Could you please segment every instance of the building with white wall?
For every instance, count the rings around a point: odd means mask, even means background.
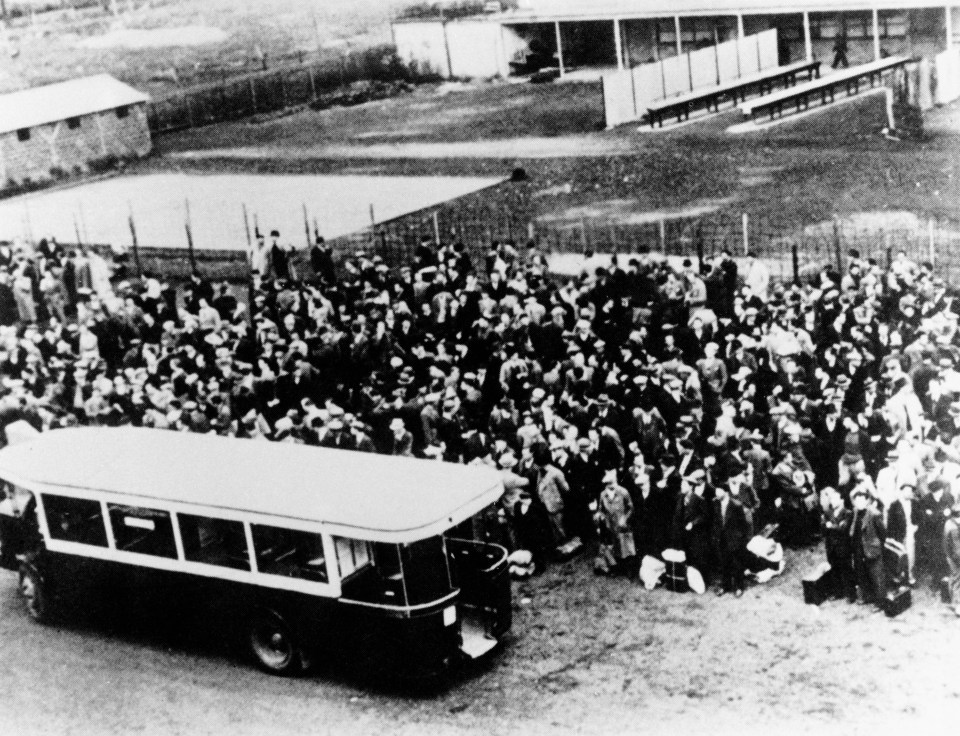
[[[831,59],[835,37],[846,31],[851,65],[893,54],[930,58],[960,43],[960,3],[935,3],[930,0],[898,0],[884,3],[867,0],[516,0],[516,8],[459,20],[400,21],[393,24],[394,39],[401,57],[446,77],[485,78],[510,76],[531,53],[548,59],[564,76],[572,71],[633,66],[774,28],[779,32],[781,63],[808,58]]]

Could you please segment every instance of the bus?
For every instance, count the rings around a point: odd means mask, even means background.
[[[254,663],[269,673],[291,675],[325,659],[331,664],[357,662],[402,679],[440,679],[460,661],[484,657],[502,642],[511,628],[512,604],[505,548],[470,539],[471,520],[497,503],[504,489],[498,472],[489,468],[219,436],[127,427],[58,429],[0,450],[0,481],[7,497],[0,505],[0,567],[19,571],[19,587],[29,615],[42,623],[71,595],[127,601],[140,595],[210,608],[223,616]]]

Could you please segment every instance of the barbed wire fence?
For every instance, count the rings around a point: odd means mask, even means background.
[[[464,243],[478,272],[483,274],[485,258],[493,242],[513,242],[520,248],[533,239],[559,277],[580,275],[587,256],[617,256],[623,266],[632,257],[645,253],[670,259],[689,258],[695,263],[727,249],[736,258],[752,252],[767,263],[775,280],[809,282],[826,269],[845,272],[853,248],[885,269],[901,249],[916,263],[928,261],[949,284],[960,271],[960,221],[943,218],[908,218],[889,224],[865,222],[856,218],[839,218],[802,225],[775,217],[752,216],[748,213],[719,213],[705,217],[632,223],[586,218],[573,222],[547,222],[520,217],[505,208],[477,207],[469,210],[440,206],[374,225],[365,230],[329,240],[338,262],[360,255],[379,256],[391,269],[410,264],[420,242]],[[246,250],[203,249],[202,243],[191,252],[176,244],[131,246],[123,244],[88,246],[119,263],[122,276],[154,275],[173,281],[186,280],[194,271],[211,280],[241,282],[250,276]],[[307,248],[298,244],[290,261],[299,278],[312,278]]]

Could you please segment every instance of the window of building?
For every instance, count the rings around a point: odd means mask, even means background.
[[[122,119],[128,117],[129,113],[129,106],[123,106],[116,108],[116,112],[117,118]]]
[[[81,119],[78,117],[67,118],[67,128],[73,130],[81,128]]]
[[[364,541],[337,537],[335,541],[335,545],[341,578],[345,578],[370,563],[370,551],[368,542]]]
[[[246,539],[242,522],[183,514],[178,514],[178,519],[184,551],[185,560],[235,569],[250,571],[250,567]]]
[[[316,533],[256,524],[252,524],[251,529],[258,571],[265,574],[296,578],[319,582],[328,582],[328,577],[322,536]]]
[[[17,130],[17,137],[18,141],[23,142],[29,141],[31,136],[30,128],[25,128]]]
[[[108,510],[117,550],[175,559],[177,556],[170,513],[166,511],[108,503]]]
[[[43,504],[50,536],[55,540],[98,546],[107,547],[106,531],[99,501],[46,494],[43,494]]]

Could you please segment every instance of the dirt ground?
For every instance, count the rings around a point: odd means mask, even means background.
[[[882,734],[907,732],[947,733],[960,715],[960,674],[955,663],[960,646],[960,622],[928,590],[918,590],[913,607],[896,620],[844,602],[829,602],[820,607],[803,605],[799,578],[822,558],[820,551],[788,552],[788,572],[739,598],[647,591],[636,582],[594,576],[585,557],[558,565],[537,579],[514,585],[514,628],[508,644],[488,663],[465,672],[446,690],[419,697],[359,683],[329,670],[293,680],[265,676],[218,646],[67,619],[53,626],[36,626],[22,611],[11,572],[0,575],[0,676],[9,684],[0,707],[1,732],[20,735],[123,733],[168,734],[366,734],[385,730],[392,734],[770,734]]]

